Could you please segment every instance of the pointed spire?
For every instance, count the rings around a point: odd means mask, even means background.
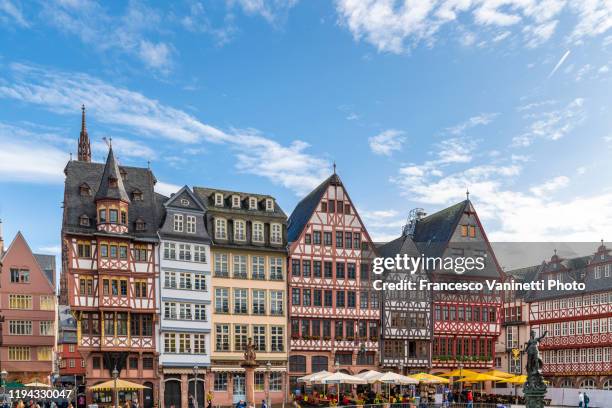
[[[78,161],[91,162],[91,153],[90,142],[86,126],[86,120],[85,105],[82,105],[82,121],[78,147]]]
[[[96,200],[105,199],[112,199],[121,200],[129,204],[130,200],[124,186],[123,181],[119,167],[114,155],[113,150],[111,145],[107,158],[104,170],[98,191],[95,197]]]
[[[333,173],[335,176],[336,172],[336,163],[334,160],[333,165]]]
[[[470,193],[468,188],[466,186],[466,200],[469,201],[469,197]]]

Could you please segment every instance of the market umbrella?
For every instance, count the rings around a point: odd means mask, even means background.
[[[471,376],[465,377],[458,380],[456,381],[459,382],[465,382],[474,383],[490,381],[498,381],[502,378],[482,373],[478,373],[478,374]]]
[[[120,379],[116,379],[116,390],[130,390],[148,389],[149,387],[139,384],[124,380]],[[98,384],[88,388],[89,390],[94,391],[106,391],[115,389],[115,380],[111,380]]]
[[[44,388],[50,388],[50,385],[36,381],[30,383],[28,383],[24,385],[25,387]]]
[[[480,373],[467,369],[456,369],[445,373],[439,374],[437,375],[440,377],[459,377],[472,376]]]
[[[515,377],[515,375],[513,374],[509,374],[509,373],[498,370],[493,370],[483,373],[489,375],[505,379],[507,379]]]
[[[414,374],[409,376],[409,377],[417,380],[420,382],[422,382],[434,384],[438,383],[447,384],[449,383],[449,380],[445,378],[422,372],[420,373]]]
[[[302,377],[300,377],[296,380],[299,382],[312,383],[320,383],[321,380],[326,377],[332,375],[332,373],[325,370],[319,372],[310,374]]]
[[[517,376],[513,376],[513,377],[500,380],[498,383],[504,383],[519,384],[523,384],[527,381],[527,376],[525,375],[519,375]]]
[[[369,383],[371,384],[377,382],[377,381],[380,377],[384,375],[383,373],[373,370],[369,370],[364,372],[363,372],[356,375],[356,376],[365,380]]]
[[[409,384],[418,384],[419,380],[399,374],[392,372],[386,372],[376,380],[379,382],[390,384],[400,384],[404,385]]]
[[[322,379],[320,383],[327,384],[367,384],[366,380],[355,376],[349,375],[341,372],[337,372],[333,374]]]

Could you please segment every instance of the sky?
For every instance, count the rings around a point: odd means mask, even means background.
[[[398,236],[411,208],[422,207],[428,214],[470,197],[492,241],[595,241],[612,238],[612,112],[612,2],[593,0],[233,0],[158,2],[34,1],[0,0],[0,215],[8,242],[21,229],[35,251],[59,255],[64,166],[76,152],[80,126],[81,104],[85,104],[94,161],[104,161],[109,137],[121,164],[144,167],[149,162],[158,180],[156,190],[167,195],[186,184],[274,195],[288,216],[301,198],[331,173],[333,162],[372,237],[380,242]]]

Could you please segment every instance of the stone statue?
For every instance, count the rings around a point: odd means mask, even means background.
[[[255,363],[256,361],[255,345],[253,344],[252,339],[253,338],[249,337],[247,342],[246,349],[244,354],[244,358],[245,362],[250,363]]]
[[[527,376],[527,380],[523,388],[526,399],[526,408],[540,408],[544,406],[544,402],[543,399],[547,389],[542,374],[542,368],[543,364],[538,345],[548,332],[546,330],[540,337],[536,337],[535,331],[531,329],[530,338],[526,343],[527,362],[526,366]]]

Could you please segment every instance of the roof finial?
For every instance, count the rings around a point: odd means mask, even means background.
[[[470,193],[468,188],[466,186],[466,200],[470,201],[469,200],[469,197]]]
[[[81,129],[84,133],[86,130],[86,109],[84,104],[82,104],[82,129]]]
[[[109,137],[109,148],[112,149],[112,137]]]
[[[335,176],[336,173],[336,163],[334,159],[333,166],[333,172]]]
[[[150,160],[147,160],[147,168],[150,169],[150,162],[151,164]]]
[[[91,150],[89,137],[87,132],[86,123],[86,117],[85,106],[83,103],[82,108],[82,121],[78,147],[78,161],[91,162]]]
[[[555,247],[554,251],[554,255],[557,255],[557,250]]]

